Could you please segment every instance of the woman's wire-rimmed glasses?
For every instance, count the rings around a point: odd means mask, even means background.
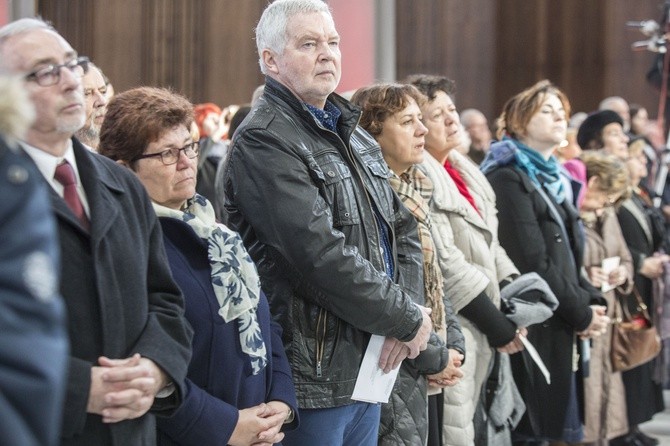
[[[181,152],[183,152],[189,159],[193,159],[197,157],[199,153],[199,142],[193,142],[181,148],[172,148],[156,153],[137,156],[131,161],[135,161],[141,159],[153,157],[159,157],[164,165],[171,165],[177,163]]]

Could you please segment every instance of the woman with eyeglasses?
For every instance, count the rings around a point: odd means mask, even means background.
[[[212,205],[195,191],[198,147],[189,129],[193,120],[193,106],[188,100],[165,89],[141,87],[116,95],[110,103],[101,130],[99,152],[130,168],[145,186],[161,224],[167,255],[174,277],[184,294],[187,318],[194,330],[192,358],[189,367],[183,404],[171,418],[157,418],[160,445],[273,444],[283,440],[282,429],[297,427],[297,403],[289,365],[283,347],[280,327],[271,321],[268,303],[261,289],[258,274],[237,233],[216,222]]]

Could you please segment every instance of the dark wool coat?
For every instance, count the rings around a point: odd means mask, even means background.
[[[528,327],[528,338],[538,351],[551,374],[551,385],[547,385],[542,374],[526,353],[511,356],[515,380],[526,404],[527,410],[516,431],[525,435],[555,438],[561,438],[566,414],[572,373],[575,333],[587,328],[591,320],[590,304],[604,304],[603,296],[579,273],[582,261],[583,237],[579,226],[578,215],[572,206],[553,204],[560,214],[570,240],[565,240],[559,224],[550,212],[547,204],[526,175],[508,165],[486,174],[497,196],[500,242],[521,273],[536,272],[549,284],[559,301],[559,306],[553,316],[543,323]],[[581,378],[577,386],[581,388]]]
[[[189,368],[187,383],[188,392],[182,405],[172,417],[158,419],[160,445],[226,445],[238,421],[238,410],[275,400],[288,404],[296,414],[294,422],[284,428],[294,428],[298,425],[297,403],[289,365],[282,342],[280,325],[271,320],[267,299],[262,294],[256,313],[267,352],[268,364],[259,375],[252,375],[249,357],[241,351],[237,319],[227,323],[218,314],[219,306],[211,281],[211,267],[208,259],[207,242],[199,238],[187,223],[171,218],[160,218],[168,257],[175,279],[184,293],[187,319],[194,328],[193,355]]]
[[[168,398],[155,400],[151,412],[164,415],[172,414],[185,392],[184,381],[190,356],[191,330],[183,315],[183,298],[171,275],[163,246],[161,229],[143,186],[130,170],[86,149],[76,140],[72,140],[78,169],[90,208],[91,233],[84,230],[63,199],[51,188],[52,208],[56,217],[61,251],[61,293],[66,304],[71,352],[61,435],[63,445],[149,445],[155,443],[155,417],[150,413],[136,419],[110,424],[103,423],[100,416],[86,413],[92,367],[101,355],[111,358],[126,358],[137,353],[154,361],[177,386],[176,393]]]
[[[663,218],[657,210],[649,206],[639,195],[635,194],[618,209],[618,217],[622,232],[632,256],[635,274],[634,278],[635,286],[647,306],[650,316],[657,310],[652,298],[652,281],[638,273],[645,257],[650,256],[661,247],[664,234]],[[627,414],[629,426],[633,426],[650,420],[654,414],[664,410],[664,406],[662,386],[652,380],[655,365],[655,361],[650,361],[622,374],[626,395]],[[635,299],[629,298],[629,303]]]

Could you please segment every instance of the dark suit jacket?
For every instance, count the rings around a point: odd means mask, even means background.
[[[177,391],[171,398],[155,400],[152,412],[167,415],[173,413],[185,393],[184,382],[190,357],[191,330],[184,317],[184,302],[178,287],[172,279],[163,244],[161,229],[143,186],[131,171],[83,147],[77,140],[73,140],[77,166],[90,208],[90,233],[84,230],[63,199],[51,187],[52,209],[56,216],[61,250],[62,277],[61,292],[66,303],[71,353],[62,428],[62,445],[141,445],[155,443],[155,421],[150,413],[136,419],[113,424],[103,424],[100,416],[86,413],[90,384],[91,368],[102,354],[110,358],[125,358],[137,353],[154,361],[177,385]]]
[[[565,202],[561,205],[553,203],[563,222],[569,240],[565,240],[561,227],[550,211],[548,205],[535,188],[528,176],[510,166],[498,168],[486,175],[496,193],[499,216],[499,241],[521,273],[536,272],[547,282],[559,301],[559,306],[552,317],[543,323],[528,327],[528,338],[538,351],[551,374],[551,385],[547,385],[538,367],[531,362],[525,353],[511,356],[512,366],[516,382],[527,406],[527,411],[516,430],[528,435],[560,439],[567,409],[572,376],[572,354],[575,333],[587,328],[591,319],[590,304],[605,304],[601,295],[580,273],[583,254],[583,237],[576,210]]]

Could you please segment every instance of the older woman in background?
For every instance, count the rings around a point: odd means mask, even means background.
[[[448,363],[446,367],[441,363],[442,355],[447,356],[447,352],[432,351],[437,347],[430,347],[414,361],[404,361],[394,391],[392,404],[382,406],[382,420],[380,432],[380,444],[426,444],[427,428],[430,423],[431,433],[429,444],[437,444],[441,438],[441,420],[439,415],[442,398],[437,397],[442,393],[442,387],[455,385],[463,375],[460,368],[465,353],[464,339],[450,301],[443,290],[443,279],[431,233],[432,224],[428,203],[431,198],[433,188],[431,182],[416,166],[423,161],[426,128],[422,123],[419,105],[426,99],[413,85],[381,84],[360,89],[352,96],[352,102],[362,108],[360,123],[380,144],[384,158],[392,171],[391,185],[404,203],[417,219],[423,255],[424,273],[423,283],[426,306],[432,308],[431,316],[434,329],[442,340],[447,341]],[[430,422],[425,415],[427,383],[430,395]]]
[[[282,440],[284,424],[296,425],[295,411],[297,406],[289,365],[282,346],[280,328],[271,321],[268,303],[262,291],[256,270],[243,246],[239,235],[215,221],[213,208],[207,200],[195,192],[198,142],[192,140],[190,126],[193,120],[193,106],[183,97],[161,88],[142,87],[121,93],[111,101],[101,132],[100,152],[133,170],[147,190],[160,221],[167,253],[173,275],[184,293],[187,319],[194,328],[193,352],[186,383],[188,392],[182,405],[171,418],[158,418],[159,445],[225,445],[272,444]]]
[[[580,442],[583,436],[578,388],[582,386],[582,376],[574,360],[579,345],[588,349],[578,339],[602,335],[609,323],[602,295],[581,274],[583,254],[583,236],[577,211],[566,196],[558,162],[553,155],[555,149],[565,138],[570,105],[565,94],[548,81],[542,81],[508,99],[498,120],[498,137],[503,141],[493,144],[482,167],[498,197],[499,239],[521,272],[536,272],[545,279],[558,299],[559,306],[552,317],[545,322],[528,327],[528,336],[548,368],[551,378],[549,383],[538,368],[522,356],[511,357],[514,375],[528,409],[515,432],[515,440],[520,444],[536,444],[548,441]]]
[[[610,318],[614,317],[617,296],[615,292],[628,296],[632,289],[632,260],[619,226],[618,221],[612,207],[628,196],[628,171],[623,161],[611,155],[592,151],[582,154],[582,160],[586,168],[586,184],[584,198],[579,211],[585,228],[585,240],[584,265],[590,281],[595,287],[600,288],[607,303],[607,314]],[[609,325],[604,335],[591,341],[590,374],[584,379],[585,423],[584,443],[596,445],[607,445],[609,440],[627,433],[626,403],[621,373],[613,371],[610,358],[611,344],[611,330]],[[618,257],[617,265],[606,268],[606,263]]]
[[[425,75],[413,75],[407,81],[418,88],[428,99],[420,105],[423,123],[429,129],[426,138],[426,154],[419,168],[432,183],[434,188],[429,204],[433,228],[432,233],[437,249],[439,262],[445,281],[445,290],[458,314],[465,341],[467,359],[462,366],[464,378],[458,386],[445,389],[444,422],[443,441],[450,445],[471,445],[476,437],[485,434],[486,429],[474,429],[474,418],[480,404],[481,390],[489,375],[496,352],[512,354],[522,350],[521,336],[525,335],[525,329],[510,322],[500,309],[500,289],[520,274],[499,243],[497,212],[494,193],[486,179],[473,162],[454,149],[461,143],[462,128],[453,99],[454,89],[453,82],[445,77]],[[501,428],[509,441],[509,428],[516,423],[516,419],[507,421]],[[503,367],[509,372],[509,358],[502,354]],[[523,411],[523,403],[516,407],[516,415]],[[501,438],[496,444],[505,444]],[[510,387],[516,389],[512,381]]]

